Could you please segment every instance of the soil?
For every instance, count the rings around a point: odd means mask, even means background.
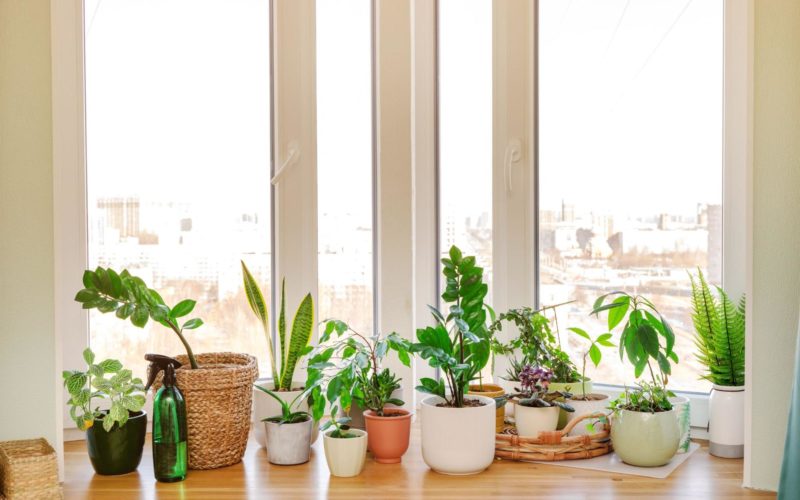
[[[481,407],[485,405],[485,403],[479,400],[473,399],[465,399],[464,402],[463,407],[467,408],[468,407]],[[437,407],[452,408],[456,407],[451,404],[444,402],[437,404]]]
[[[581,395],[573,396],[569,399],[576,401],[598,401],[603,400],[608,398],[607,396],[598,394],[589,394],[585,395]]]

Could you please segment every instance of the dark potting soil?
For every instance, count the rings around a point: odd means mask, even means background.
[[[596,394],[588,394],[586,395],[581,395],[573,396],[569,399],[577,401],[597,401],[607,399],[607,396]]]
[[[467,408],[468,407],[481,407],[485,405],[485,403],[479,400],[473,399],[465,399],[464,402],[463,407]],[[454,408],[456,407],[446,402],[443,402],[436,405],[437,407]]]

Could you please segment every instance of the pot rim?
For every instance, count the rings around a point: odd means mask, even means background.
[[[655,412],[644,412],[625,409],[618,409],[612,410],[612,413],[617,412],[622,412],[639,415],[659,415],[666,414],[675,413],[676,410],[674,408],[667,411]]]
[[[130,412],[129,413],[134,413],[134,415],[129,415],[128,422],[133,420],[137,420],[142,418],[146,418],[147,414],[145,410],[143,409],[138,412]],[[102,418],[95,417],[93,422],[103,422]],[[107,415],[109,410],[102,410],[100,411]]]
[[[323,434],[324,438],[332,440],[340,441],[351,441],[356,442],[363,439],[366,439],[368,435],[366,431],[364,430],[353,428],[348,429],[348,431],[358,434],[355,438],[335,438],[329,435],[336,430],[334,429],[327,430]]]
[[[721,392],[745,392],[745,386],[727,386],[723,385],[713,384],[712,389]]]
[[[278,426],[298,426],[300,425],[309,424],[313,422],[313,418],[309,417],[305,420],[300,422],[289,423],[285,423],[273,422],[267,420],[263,420],[262,423],[269,425]]]
[[[600,399],[587,400],[583,399],[574,399],[574,397],[567,398],[568,401],[579,403],[591,403],[598,402],[606,400],[611,398],[607,394],[593,393],[589,393],[585,396],[602,396],[602,398]],[[578,395],[573,395],[576,396]]]
[[[388,419],[401,421],[404,420],[409,419],[413,416],[413,412],[400,408],[390,408],[386,407],[388,408],[384,408],[384,412],[387,413],[400,414],[400,416],[395,416],[391,417],[381,416],[377,415],[373,410],[365,410],[363,414],[365,418],[380,420]]]
[[[476,399],[484,402],[484,405],[477,407],[466,407],[460,408],[444,407],[440,407],[435,404],[445,400],[439,396],[431,395],[423,399],[420,404],[438,411],[479,411],[487,406],[491,407],[493,412],[495,411],[496,403],[494,399],[484,396],[471,394],[473,395],[465,395],[465,399]]]

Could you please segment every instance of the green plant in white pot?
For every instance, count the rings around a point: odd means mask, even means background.
[[[339,477],[351,477],[359,475],[363,469],[365,462],[368,436],[366,431],[359,429],[353,429],[349,428],[350,417],[339,417],[339,409],[335,404],[331,410],[331,418],[319,428],[323,434],[323,442],[327,464],[332,475]]]
[[[517,434],[524,437],[538,437],[540,432],[556,430],[559,419],[560,410],[570,413],[574,412],[574,408],[564,402],[565,398],[570,397],[569,393],[549,392],[549,385],[554,373],[548,369],[526,365],[519,374],[520,382],[519,392],[511,396],[517,401],[517,407],[515,411],[515,419]]]
[[[675,395],[666,389],[672,362],[677,363],[678,358],[674,351],[675,337],[673,330],[651,301],[639,295],[630,295],[624,292],[613,292],[598,298],[594,303],[593,314],[608,312],[608,328],[611,332],[627,318],[623,326],[619,344],[620,358],[627,358],[634,368],[634,374],[637,380],[647,371],[651,381],[639,381],[637,389],[625,391],[611,406],[613,411],[612,418],[611,438],[615,452],[625,462],[631,465],[649,467],[665,465],[675,454],[680,443],[681,434],[678,420],[669,398]]]
[[[741,458],[744,454],[745,342],[745,299],[743,295],[736,305],[721,287],[716,287],[716,296],[711,290],[702,272],[698,269],[697,277],[690,275],[692,287],[692,317],[695,331],[696,357],[708,370],[702,377],[713,384],[709,405],[709,452],[716,456],[727,458]]]
[[[581,376],[581,382],[577,385],[581,390],[576,394],[574,394],[566,401],[576,410],[572,413],[568,414],[567,421],[590,414],[601,413],[607,408],[608,395],[593,393],[586,388],[587,379],[586,375],[587,359],[591,361],[594,366],[598,367],[602,360],[602,352],[601,347],[617,347],[610,341],[612,333],[602,333],[593,339],[584,329],[573,327],[568,329],[584,340],[587,347],[582,357]],[[581,425],[577,425],[570,431],[570,435],[583,435],[593,433],[595,421],[583,421]]]
[[[294,465],[304,463],[309,460],[312,441],[312,432],[314,421],[310,413],[299,408],[302,402],[306,400],[314,386],[309,387],[289,402],[278,396],[275,392],[255,384],[254,388],[275,399],[280,408],[280,413],[263,418],[267,444],[267,455],[270,463],[281,465]]]

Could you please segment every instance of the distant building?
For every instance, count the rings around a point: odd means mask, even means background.
[[[112,228],[117,231],[120,239],[134,237],[138,237],[140,229],[140,202],[138,198],[132,197],[115,197],[113,198],[100,198],[97,202],[97,207],[102,213],[106,228]]]

